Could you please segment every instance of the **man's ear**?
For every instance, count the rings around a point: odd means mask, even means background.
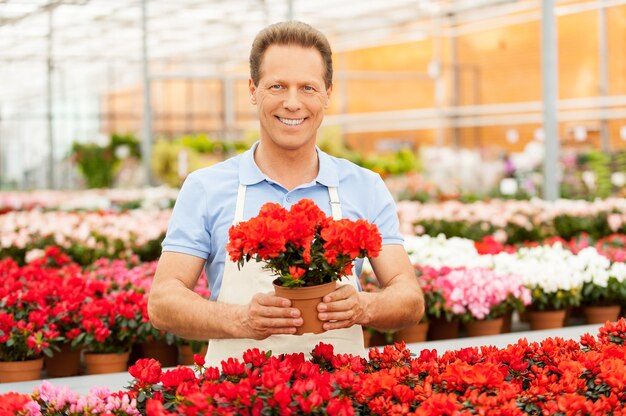
[[[332,84],[327,88],[326,93],[326,98],[324,106],[324,108],[328,108],[330,104],[330,100],[332,92],[333,86]]]
[[[249,83],[250,99],[249,97],[250,102],[252,105],[256,105],[256,87],[254,84],[252,79],[249,79]]]

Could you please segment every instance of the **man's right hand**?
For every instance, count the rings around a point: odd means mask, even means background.
[[[294,334],[297,328],[303,324],[300,311],[291,307],[291,302],[287,299],[270,294],[262,293],[255,294],[248,305],[242,305],[239,315],[239,321],[242,332],[240,338],[245,338],[261,340],[273,335],[280,334]]]

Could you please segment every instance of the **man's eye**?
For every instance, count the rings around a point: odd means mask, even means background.
[[[277,90],[281,89],[283,87],[279,84],[275,84],[270,86],[270,89]]]
[[[313,92],[315,91],[314,87],[310,86],[307,85],[306,87],[305,85],[303,89],[307,92]]]

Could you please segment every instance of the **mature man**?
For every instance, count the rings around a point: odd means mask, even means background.
[[[208,365],[217,365],[227,357],[240,357],[247,348],[271,349],[273,353],[310,352],[319,341],[334,344],[335,352],[365,355],[361,324],[389,331],[416,324],[421,318],[424,310],[423,296],[404,248],[394,202],[379,175],[344,160],[329,156],[316,147],[316,136],[332,93],[332,61],[329,43],[323,34],[306,24],[298,22],[285,22],[270,26],[259,33],[253,43],[250,55],[250,102],[257,108],[260,125],[260,140],[245,153],[210,167],[193,172],[184,183],[174,209],[149,298],[149,312],[152,323],[158,328],[192,339],[210,339],[207,361]],[[382,252],[370,261],[383,290],[376,293],[360,292],[357,277],[342,280],[342,284],[318,305],[319,317],[327,331],[321,334],[293,335],[302,322],[299,309],[292,308],[289,300],[274,295],[271,283],[273,278],[255,262],[249,262],[241,270],[226,256],[228,229],[233,223],[255,216],[265,202],[274,202],[289,207],[303,198],[310,198],[329,215],[354,219],[363,218],[378,226],[383,239]],[[204,266],[210,283],[211,299],[203,298],[192,291]]]

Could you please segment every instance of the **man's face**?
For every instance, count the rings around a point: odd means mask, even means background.
[[[252,103],[257,105],[261,131],[261,140],[284,150],[298,150],[307,145],[314,146],[318,129],[323,119],[324,110],[328,105],[332,87],[326,88],[324,84],[324,64],[320,53],[315,49],[292,45],[272,45],[266,50],[261,63],[258,87],[249,80],[249,87],[252,98]]]

